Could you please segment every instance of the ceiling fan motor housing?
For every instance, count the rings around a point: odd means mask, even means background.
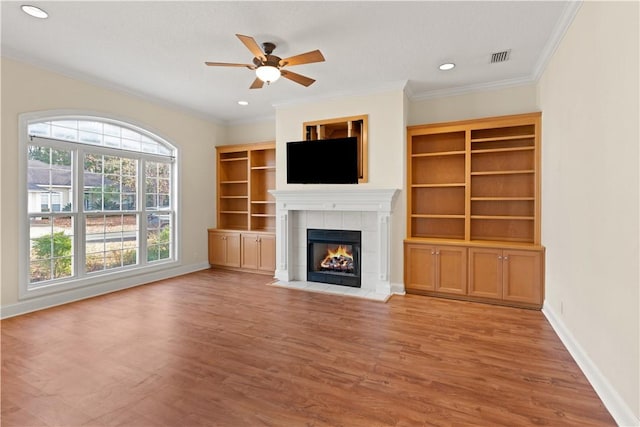
[[[266,54],[266,61],[262,61],[261,59],[257,57],[253,59],[253,63],[258,67],[263,66],[272,66],[278,68],[280,68],[280,64],[281,58],[277,56],[268,54]]]

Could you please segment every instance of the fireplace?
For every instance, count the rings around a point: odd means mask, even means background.
[[[313,229],[307,229],[307,281],[324,283],[361,288],[361,231]]]

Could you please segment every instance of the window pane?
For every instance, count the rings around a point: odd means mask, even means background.
[[[78,130],[70,129],[65,127],[55,126],[55,125],[51,127],[52,131],[52,137],[58,139],[72,141],[77,141],[78,137]]]
[[[28,152],[27,187],[28,195],[28,209],[29,213],[59,211],[63,210],[70,211],[74,208],[70,204],[73,199],[72,195],[74,190],[72,179],[72,151],[55,149],[36,145],[29,145]]]
[[[171,233],[171,227],[169,223],[165,226],[160,226],[160,229],[149,229],[147,235],[147,250],[148,248],[147,261],[151,262],[169,259],[171,256],[171,243],[170,239]]]
[[[91,121],[80,121],[79,120],[78,125],[79,130],[84,131],[95,132],[93,133],[103,134],[103,123],[99,122]]]
[[[103,139],[104,141],[104,145],[108,147],[112,147],[119,148],[121,144],[121,139],[118,137],[111,136],[107,135],[104,135]]]
[[[29,125],[28,130],[28,134],[31,135],[39,136],[44,137],[49,137],[51,132],[50,125],[49,123],[35,123],[37,124],[33,124]]]
[[[171,175],[170,177],[171,164],[162,162],[145,162],[145,169],[146,174],[145,185],[145,193],[146,207],[151,208],[158,209],[162,208],[166,209],[171,207],[171,201],[170,197],[171,191]]]
[[[102,156],[88,153],[89,154],[85,154],[84,161],[84,168],[85,172],[99,173],[103,173],[103,160]]]
[[[138,232],[138,214],[117,215],[94,215],[86,217],[86,268],[87,272],[115,269],[128,265],[136,265],[137,261],[137,255],[139,247]]]
[[[30,284],[48,280],[64,278],[73,276],[74,249],[73,244],[73,217],[43,217],[31,216],[30,221]]]
[[[138,160],[130,158],[113,156],[104,156],[87,153],[84,157],[84,189],[83,194],[85,211],[110,211],[135,210],[137,197],[137,170]]]
[[[52,121],[51,123],[54,125],[71,129],[76,130],[78,129],[78,121],[76,120],[60,120],[58,121]]]
[[[119,138],[121,134],[121,127],[116,125],[105,123],[104,126],[104,134],[114,136]]]
[[[104,172],[107,173],[120,173],[120,163],[121,159],[120,157],[108,156],[104,156]]]
[[[97,145],[102,145],[103,143],[102,134],[93,133],[93,132],[80,131],[79,134],[79,141],[85,143]]]
[[[141,141],[142,135],[130,129],[126,128],[122,128],[121,133],[123,138],[125,138],[136,141]]]

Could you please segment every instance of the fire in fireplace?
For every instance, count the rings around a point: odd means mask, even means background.
[[[361,232],[357,231],[314,229],[307,229],[307,245],[308,249],[307,264],[307,281],[357,287],[361,287],[360,260]]]

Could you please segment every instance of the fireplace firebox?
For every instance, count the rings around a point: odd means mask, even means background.
[[[361,287],[361,231],[316,229],[307,229],[307,281],[355,287]]]

